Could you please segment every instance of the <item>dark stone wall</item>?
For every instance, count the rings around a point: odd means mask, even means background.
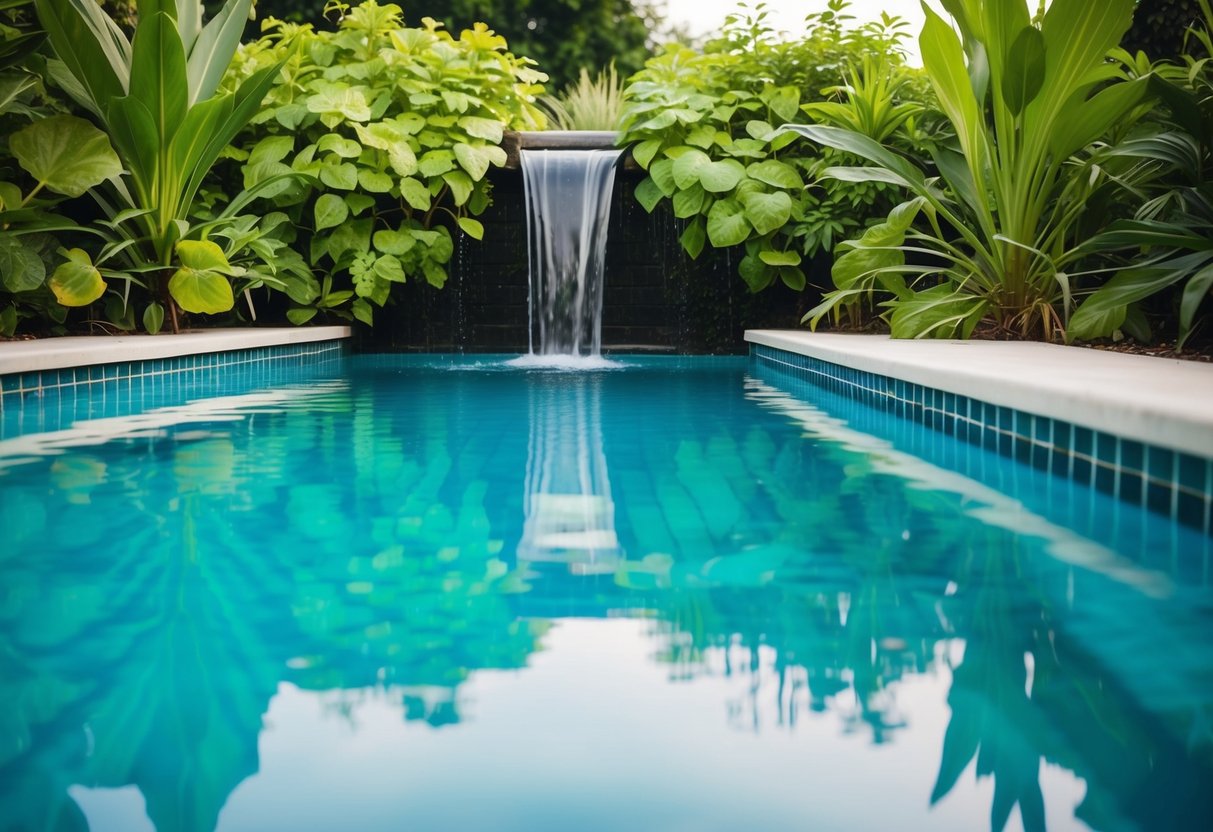
[[[723,251],[706,248],[698,260],[690,260],[677,242],[685,223],[674,218],[666,202],[649,215],[635,200],[632,192],[644,173],[624,169],[617,176],[609,229],[603,313],[603,350],[693,353],[744,353],[742,334],[748,328],[799,326],[800,317],[820,299],[820,291],[811,286],[799,294],[780,284],[751,295],[735,269],[739,250]],[[388,307],[377,311],[374,328],[356,327],[357,348],[368,351],[526,352],[528,344],[528,278],[525,210],[521,172],[503,169],[494,175],[494,203],[481,218],[486,230],[482,242],[458,235],[448,283],[441,291],[415,280],[399,287]],[[816,263],[819,273],[828,279],[828,264]]]

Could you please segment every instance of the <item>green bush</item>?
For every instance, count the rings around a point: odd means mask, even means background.
[[[807,283],[802,261],[862,228],[866,217],[887,212],[894,189],[882,181],[847,182],[821,178],[825,169],[843,158],[833,151],[820,151],[775,128],[787,122],[836,121],[874,131],[874,138],[908,148],[915,147],[915,116],[926,96],[913,71],[905,67],[899,45],[904,24],[892,18],[856,29],[844,28],[846,0],[831,0],[826,11],[808,16],[804,38],[780,42],[766,24],[766,11],[730,16],[721,37],[699,51],[672,44],[629,80],[620,142],[631,145],[634,158],[650,174],[636,189],[637,198],[648,211],[668,199],[676,216],[687,221],[680,243],[695,258],[708,242],[715,247],[746,246],[738,269],[752,291],[758,291],[779,280],[797,291]]]
[[[1129,25],[1134,0],[1112,0],[1096,5],[1084,0],[1054,0],[1041,20],[1033,20],[1026,0],[944,0],[957,29],[929,10],[920,41],[925,69],[956,135],[955,147],[936,147],[931,171],[854,130],[820,125],[790,127],[819,145],[854,153],[870,164],[827,170],[838,181],[896,183],[913,197],[848,246],[833,268],[835,291],[806,317],[814,324],[835,307],[878,288],[893,295],[885,304],[894,337],[967,337],[981,320],[1023,336],[1061,337],[1084,258],[1097,248],[1088,239],[1111,218],[1088,213],[1098,190],[1108,186],[1111,172],[1092,158],[1110,132],[1124,129],[1140,112],[1148,81],[1106,60]]]
[[[544,123],[535,102],[546,76],[534,69],[530,60],[509,54],[505,40],[480,23],[454,37],[427,17],[420,28],[403,28],[399,6],[369,1],[344,13],[337,31],[316,31],[310,26],[267,20],[263,38],[242,48],[225,82],[230,87],[268,66],[284,65],[262,109],[236,143],[244,187],[265,187],[260,195],[298,227],[309,264],[325,276],[317,292],[294,292],[290,320],[300,324],[322,311],[371,323],[373,306],[385,304],[393,285],[418,274],[437,288],[445,283],[455,232],[480,239],[483,229],[475,218],[490,202],[487,172],[507,159],[500,145],[504,129],[536,129]]]

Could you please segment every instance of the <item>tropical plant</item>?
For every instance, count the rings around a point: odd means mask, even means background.
[[[592,77],[586,69],[581,69],[577,82],[569,86],[556,96],[543,96],[540,100],[540,105],[547,115],[549,128],[561,130],[591,130],[610,131],[616,128],[622,115],[624,104],[623,97],[624,85],[618,75],[613,61],[609,66]]]
[[[420,274],[433,286],[442,287],[454,249],[453,229],[480,240],[484,229],[475,218],[489,203],[488,169],[505,164],[506,155],[500,144],[505,128],[539,128],[544,118],[534,103],[546,76],[532,68],[532,61],[509,54],[505,40],[480,23],[456,38],[428,17],[420,28],[403,28],[399,6],[370,1],[345,11],[336,32],[316,32],[311,27],[267,20],[265,37],[241,50],[226,82],[232,86],[282,63],[283,71],[260,112],[237,142],[244,186],[265,188],[260,194],[311,236],[307,248],[310,265],[327,271],[319,294],[288,311],[291,320],[301,324],[323,310],[371,323],[374,305],[383,306],[394,284]],[[292,173],[306,175],[306,180],[289,180]],[[339,287],[347,274],[352,286]]]
[[[1169,118],[1146,135],[1123,142],[1106,153],[1110,159],[1132,159],[1139,167],[1138,183],[1131,193],[1143,201],[1133,219],[1115,223],[1088,245],[1091,249],[1103,250],[1128,247],[1146,253],[1146,259],[1121,270],[1083,302],[1072,317],[1067,334],[1070,339],[1090,339],[1109,336],[1124,328],[1146,341],[1151,337],[1138,304],[1150,296],[1182,283],[1177,316],[1177,349],[1183,349],[1201,306],[1213,287],[1213,58],[1213,12],[1209,0],[1199,0],[1204,25],[1190,30],[1192,48],[1186,56],[1182,84],[1158,74],[1150,81]]]
[[[924,66],[944,112],[956,133],[956,147],[937,146],[933,154],[939,177],[930,176],[908,159],[855,130],[818,125],[787,127],[821,145],[853,153],[871,165],[834,167],[825,174],[840,181],[892,183],[913,194],[882,223],[866,231],[833,266],[834,291],[805,317],[814,325],[839,305],[879,288],[891,293],[889,321],[895,337],[967,337],[984,317],[1001,329],[1053,338],[1063,331],[1071,290],[1071,271],[1084,253],[1078,239],[1087,199],[1109,174],[1091,163],[1088,150],[1113,126],[1122,123],[1145,94],[1148,78],[1125,79],[1123,70],[1104,60],[1129,25],[1134,0],[1112,0],[1097,5],[1082,0],[1055,0],[1038,20],[1033,20],[1026,0],[942,0],[958,27],[954,29],[928,7],[920,42]],[[925,219],[926,231],[911,227],[919,215]]]
[[[124,238],[120,253],[129,268],[119,276],[145,284],[167,307],[176,330],[178,305],[188,312],[215,313],[229,310],[234,302],[230,274],[221,269],[196,269],[183,252],[206,248],[207,227],[189,224],[198,191],[218,156],[258,108],[280,67],[272,64],[252,75],[232,92],[219,92],[219,85],[238,45],[253,0],[229,0],[214,18],[203,26],[201,0],[141,0],[133,42],[92,0],[35,0],[38,16],[61,63],[52,71],[60,85],[105,128],[125,167],[125,175],[100,202],[110,215],[113,232]],[[154,323],[159,317],[153,308],[144,318]]]
[[[832,248],[835,240],[861,229],[865,212],[887,212],[892,187],[880,181],[821,180],[820,173],[838,154],[791,146],[795,137],[771,126],[815,117],[850,117],[873,124],[885,140],[895,135],[908,145],[915,96],[899,51],[902,23],[893,17],[858,29],[845,29],[847,0],[831,0],[826,11],[808,15],[804,39],[780,42],[767,23],[768,13],[762,5],[729,17],[722,35],[699,52],[672,44],[629,81],[619,142],[632,145],[633,158],[650,174],[636,189],[636,198],[650,212],[663,200],[670,200],[676,217],[688,221],[679,241],[688,254],[697,258],[707,243],[719,248],[746,245],[738,270],[753,292],[779,281],[798,291],[807,283],[801,259]],[[884,61],[862,61],[868,52],[885,55]],[[820,105],[832,101],[834,110]]]

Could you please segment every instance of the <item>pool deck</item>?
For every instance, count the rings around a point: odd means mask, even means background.
[[[803,355],[835,364],[902,380],[1029,413],[1062,420],[1115,435],[1213,459],[1213,364],[1126,354],[1043,343],[941,340],[894,340],[887,336],[825,333],[789,330],[750,330],[744,335],[748,342]]]
[[[345,339],[350,338],[351,330],[349,326],[319,326],[315,327],[277,327],[214,329],[186,332],[180,334],[58,337],[23,341],[0,342],[0,375],[14,374],[113,363],[152,360],[199,354]]]

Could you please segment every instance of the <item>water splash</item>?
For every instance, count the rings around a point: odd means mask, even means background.
[[[527,212],[530,298],[529,325],[529,351],[531,356],[600,356],[601,346],[601,320],[605,253],[613,183],[620,150],[524,150],[520,152]]]

